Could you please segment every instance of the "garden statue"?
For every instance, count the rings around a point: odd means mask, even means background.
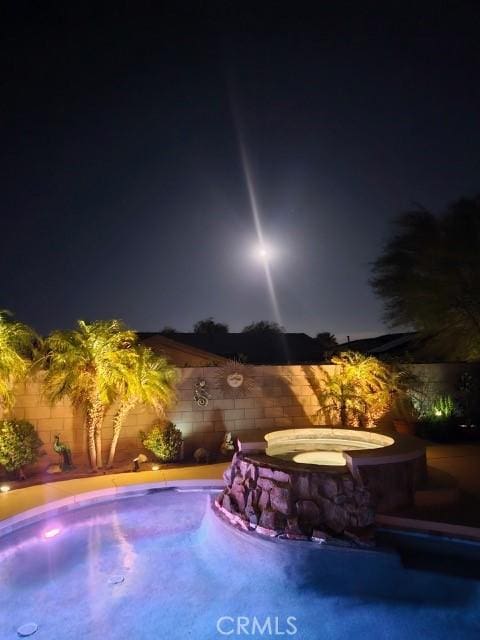
[[[147,462],[147,456],[144,454],[140,454],[133,460],[134,466],[133,471],[136,472],[140,470],[140,464],[143,463]]]
[[[231,432],[226,432],[222,443],[220,447],[220,451],[222,455],[227,456],[233,453],[235,449],[233,437]]]
[[[61,466],[62,471],[68,471],[74,468],[73,466],[70,447],[67,444],[60,442],[60,435],[58,434],[54,436],[54,443],[53,448],[55,452],[62,456],[63,460],[60,466]]]
[[[208,464],[210,460],[210,452],[204,448],[200,448],[196,449],[193,455],[194,459],[195,459],[196,463],[200,464],[201,463]]]
[[[194,400],[199,406],[204,407],[208,405],[209,400],[211,396],[208,392],[206,385],[206,380],[200,379],[195,383],[194,390]]]

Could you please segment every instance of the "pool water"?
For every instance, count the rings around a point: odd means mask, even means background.
[[[346,462],[342,452],[332,451],[314,450],[316,451],[310,451],[297,454],[293,457],[294,462],[308,464],[313,464],[323,466],[346,466]]]
[[[163,490],[91,506],[16,531],[0,540],[0,639],[17,638],[16,629],[27,622],[35,622],[39,629],[31,638],[54,640],[106,640],[181,639],[210,640],[218,638],[269,637],[295,638],[299,640],[441,638],[465,640],[480,637],[480,582],[472,578],[455,577],[433,571],[404,568],[397,553],[320,547],[311,543],[269,540],[234,530],[219,520],[210,507],[213,493]],[[45,532],[59,529],[58,534],[45,538]]]

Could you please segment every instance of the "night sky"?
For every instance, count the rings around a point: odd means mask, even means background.
[[[240,150],[244,146],[255,188],[265,240],[274,248],[271,267],[283,325],[290,331],[332,331],[341,340],[382,333],[381,306],[368,286],[369,266],[380,251],[392,218],[416,202],[437,211],[454,199],[479,193],[480,117],[479,4],[454,2],[448,11],[439,3],[383,3],[336,3],[315,14],[296,3],[224,2],[173,3],[161,11],[161,3],[94,3],[63,3],[58,3],[3,3],[0,19],[2,71],[1,129],[1,306],[42,332],[71,326],[77,318],[94,319],[119,317],[138,330],[155,331],[167,324],[188,332],[195,321],[210,315],[237,331],[252,320],[275,319],[261,262],[251,255],[257,242]]]

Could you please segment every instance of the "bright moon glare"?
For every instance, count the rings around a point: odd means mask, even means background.
[[[272,252],[270,248],[264,245],[260,245],[257,249],[256,251],[257,257],[263,261],[269,261],[272,257]]]

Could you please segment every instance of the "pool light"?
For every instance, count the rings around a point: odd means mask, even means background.
[[[23,637],[27,637],[32,635],[35,634],[38,629],[38,625],[37,624],[33,622],[29,622],[18,627],[17,632],[18,636]]]
[[[43,537],[47,539],[52,538],[56,536],[60,533],[60,528],[56,527],[48,530],[47,530],[43,533]]]

